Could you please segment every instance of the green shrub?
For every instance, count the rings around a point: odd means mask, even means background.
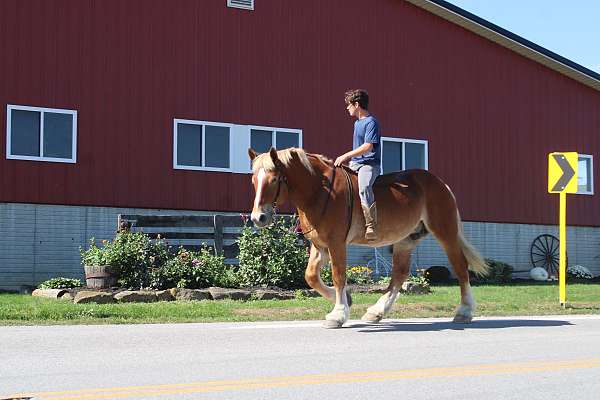
[[[581,281],[585,282],[586,281],[590,281],[593,279],[593,275],[591,273],[587,268],[580,265],[572,265],[567,268],[566,274],[567,281],[576,282]]]
[[[57,277],[43,282],[38,285],[38,289],[62,289],[75,288],[83,286],[83,283],[78,279],[67,278],[61,277]]]
[[[103,240],[101,248],[96,245],[94,238],[90,239],[90,244],[87,250],[80,249],[82,265],[111,265],[117,275],[119,286],[137,288],[148,286],[150,278],[150,270],[161,267],[169,257],[168,246],[160,237],[154,241],[147,235],[142,232],[119,231],[113,241]]]
[[[88,249],[84,250],[80,246],[81,264],[85,266],[95,266],[108,265],[105,257],[107,240],[102,241],[104,247],[99,247],[96,245],[96,241],[93,236],[89,241]]]
[[[389,285],[391,282],[391,277],[389,276],[382,276],[384,277],[380,277],[380,278],[377,282],[378,285]]]
[[[372,274],[372,269],[365,266],[356,266],[352,267],[348,267],[346,271],[347,283],[350,284],[368,285],[373,283]]]
[[[332,270],[331,265],[327,264],[329,265],[322,266],[320,274],[322,280],[326,285],[331,286],[333,285]]]
[[[365,285],[369,285],[374,283],[372,275],[372,269],[365,266],[348,266],[346,270],[346,278],[347,284]],[[322,281],[327,285],[332,286],[333,282],[331,265],[329,264],[322,268],[320,273]]]
[[[229,265],[225,265],[221,271],[216,271],[214,278],[213,286],[221,287],[226,288],[239,288],[242,282],[240,275],[236,266]]]
[[[215,256],[209,247],[204,247],[196,252],[181,247],[175,257],[171,258],[161,267],[152,269],[150,276],[150,284],[152,288],[162,289],[174,287],[194,289],[205,288],[211,286],[219,286],[224,283],[231,285],[235,279],[232,275],[233,271],[227,271],[224,261],[224,257],[220,256]]]
[[[430,290],[430,282],[426,274],[427,270],[423,269],[417,269],[416,271],[416,275],[410,274],[412,275],[409,275],[406,281],[415,283],[419,285],[427,292]]]
[[[282,218],[276,218],[273,224],[268,227],[258,230],[247,227],[243,229],[238,241],[240,251],[239,256],[239,271],[241,283],[248,286],[276,286],[291,289],[306,287],[304,273],[308,260],[308,256],[306,246],[300,242],[298,237],[293,230],[295,219],[288,223]]]
[[[489,274],[486,276],[475,277],[475,282],[486,283],[493,283],[502,284],[511,282],[514,268],[508,264],[503,262],[491,259],[485,259],[485,260],[489,267]]]

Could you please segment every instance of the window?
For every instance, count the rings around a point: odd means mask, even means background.
[[[227,6],[233,8],[237,8],[250,10],[254,10],[254,0],[227,0]]]
[[[577,173],[578,181],[578,189],[577,194],[587,194],[591,195],[594,193],[593,188],[593,156],[583,154],[579,154],[578,159],[578,169]]]
[[[302,130],[294,129],[241,125],[202,121],[174,119],[174,169],[201,170],[223,172],[246,173],[251,172],[247,151],[250,146],[258,152],[266,152],[272,147],[279,149],[302,146]]]
[[[201,121],[179,120],[175,120],[174,157],[174,168],[195,169],[203,170],[226,171],[230,168],[230,126],[225,124]]]
[[[251,147],[258,152],[261,153],[268,151],[272,146],[279,150],[294,147],[301,147],[300,142],[300,132],[296,130],[285,130],[277,128],[254,127],[250,127],[250,133]]]
[[[381,137],[381,161],[382,173],[387,173],[395,171],[417,168],[424,169],[428,169],[428,145],[427,141],[386,137]]]
[[[73,110],[56,109],[13,105],[7,105],[7,159],[13,159],[72,163],[76,162],[77,112]]]

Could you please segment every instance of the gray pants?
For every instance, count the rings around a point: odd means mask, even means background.
[[[369,207],[375,202],[374,192],[373,191],[372,186],[380,172],[380,167],[377,166],[361,164],[351,161],[349,165],[350,168],[358,173],[359,193],[362,205]]]

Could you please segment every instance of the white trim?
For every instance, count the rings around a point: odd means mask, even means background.
[[[251,173],[250,163],[247,155],[247,151],[251,144],[251,129],[270,131],[272,136],[272,143],[276,146],[276,131],[282,132],[297,133],[299,147],[302,147],[302,129],[251,125],[243,125],[219,122],[205,121],[175,118],[173,121],[173,169],[182,170],[240,173],[246,174]],[[177,162],[177,125],[180,123],[202,126],[202,165],[205,161],[205,125],[216,126],[229,128],[229,168],[222,168],[199,166],[201,167],[193,166],[179,165]]]
[[[395,142],[400,142],[402,145],[402,170],[406,169],[405,161],[406,159],[406,151],[405,144],[408,143],[424,144],[424,169],[428,170],[428,140],[409,139],[393,137],[387,137],[381,136],[381,143],[380,150],[381,156],[380,167],[383,174],[383,153],[384,141]]]
[[[242,3],[246,3],[244,2],[243,2],[232,0],[227,0],[227,7],[248,10],[254,10],[254,0],[246,0],[251,4],[247,5]]]
[[[63,163],[76,163],[77,135],[77,110],[27,106],[7,104],[6,153],[6,158],[8,159],[34,161],[56,162]],[[17,110],[39,112],[40,114],[40,147],[39,152],[40,156],[24,156],[11,154],[11,140],[12,118],[12,110]],[[46,112],[62,114],[70,114],[72,118],[72,145],[71,150],[72,154],[71,158],[43,157],[44,133],[44,115]]]
[[[590,173],[588,177],[587,178],[590,183],[591,191],[577,191],[576,194],[589,195],[593,195],[594,193],[594,188],[593,169],[594,171],[593,162],[593,155],[583,154],[578,154],[578,162],[580,158],[581,159],[588,159],[590,163]],[[579,170],[578,173],[579,175]]]

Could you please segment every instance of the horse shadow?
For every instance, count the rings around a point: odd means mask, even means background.
[[[347,328],[356,329],[361,333],[396,332],[433,332],[451,330],[458,331],[476,329],[496,329],[526,327],[546,327],[569,326],[574,325],[568,321],[554,320],[516,319],[499,319],[497,320],[489,319],[483,320],[475,320],[470,324],[455,323],[451,321],[434,321],[430,322],[400,321],[396,321],[382,322],[378,324],[373,324],[358,322],[347,326]]]

